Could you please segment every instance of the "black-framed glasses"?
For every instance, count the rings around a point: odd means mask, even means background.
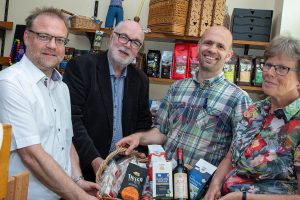
[[[116,32],[112,32],[114,33],[118,36],[118,40],[120,43],[127,44],[130,40],[130,45],[132,48],[137,49],[141,47],[142,45],[142,44],[139,40],[135,40],[128,38],[129,37],[125,34],[120,33]]]
[[[57,37],[44,33],[34,32],[36,31],[31,30],[27,30],[27,31],[35,34],[40,41],[47,43],[51,41],[53,37],[55,40],[56,45],[64,46],[65,45],[69,42],[69,39],[67,38],[61,37]]]
[[[277,65],[269,63],[265,63],[264,65],[263,63],[262,70],[263,72],[267,72],[268,71],[273,67],[274,67],[275,71],[278,75],[284,76],[284,75],[288,74],[289,71],[295,71],[296,73],[297,69],[298,68],[294,68],[282,65]]]

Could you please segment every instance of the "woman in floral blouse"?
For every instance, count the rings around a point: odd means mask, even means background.
[[[244,114],[243,119],[238,126],[237,131],[233,139],[231,149],[220,164],[213,178],[208,191],[205,196],[205,200],[212,200],[217,199],[228,200],[254,200],[258,199],[269,200],[278,200],[300,199],[300,92],[300,41],[287,37],[280,36],[272,40],[265,52],[265,63],[262,68],[263,74],[263,82],[262,89],[269,97],[250,106]]]

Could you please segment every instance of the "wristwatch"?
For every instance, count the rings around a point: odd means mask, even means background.
[[[76,177],[72,177],[72,180],[76,183],[81,180],[83,179],[84,181],[84,177],[82,176],[74,176]]]

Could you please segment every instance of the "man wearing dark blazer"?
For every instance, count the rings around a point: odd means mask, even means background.
[[[101,163],[111,151],[115,150],[115,143],[123,137],[141,131],[150,129],[152,123],[151,118],[151,114],[148,107],[149,95],[149,81],[145,74],[130,64],[136,56],[144,41],[144,34],[142,29],[139,24],[133,21],[122,21],[114,30],[110,37],[110,43],[108,49],[105,53],[94,55],[85,55],[74,59],[69,62],[64,73],[64,82],[69,86],[72,108],[72,118],[74,133],[73,141],[78,153],[80,159],[80,163],[85,179],[95,181],[95,174]]]

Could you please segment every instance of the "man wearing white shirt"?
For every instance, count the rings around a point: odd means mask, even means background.
[[[13,133],[10,157],[10,168],[9,170],[10,176],[25,170],[30,170],[30,175],[28,199],[31,200],[41,199],[46,200],[61,199],[97,199],[87,193],[95,193],[99,186],[97,184],[85,181],[81,177],[81,172],[77,153],[72,143],[73,132],[72,128],[70,106],[70,100],[68,88],[62,81],[61,75],[54,69],[63,58],[65,50],[65,45],[68,41],[68,27],[64,17],[59,10],[52,8],[36,9],[26,20],[27,27],[24,34],[24,42],[26,46],[26,52],[20,62],[0,72],[0,121],[11,124]]]

